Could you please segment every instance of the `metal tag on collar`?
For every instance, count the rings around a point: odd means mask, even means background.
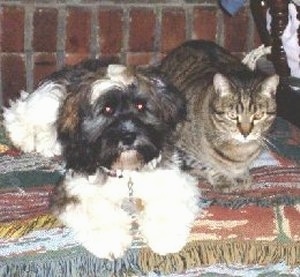
[[[142,199],[135,197],[134,196],[134,191],[133,186],[134,184],[131,178],[130,176],[127,184],[128,190],[128,197],[124,199],[121,205],[121,208],[130,215],[131,219],[131,227],[130,231],[133,238],[132,247],[137,248],[139,248],[145,245],[141,234],[139,228],[138,218],[139,214],[143,211],[144,208]]]

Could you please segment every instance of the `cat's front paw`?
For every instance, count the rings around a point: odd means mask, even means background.
[[[253,182],[253,180],[250,174],[245,174],[244,176],[238,177],[233,180],[234,185],[233,189],[236,190],[246,190],[251,189]]]
[[[212,185],[217,192],[225,193],[229,193],[232,192],[234,186],[233,183],[233,179],[227,177],[222,175],[220,175],[213,179],[211,179],[209,180]]]
[[[211,183],[216,191],[223,193],[231,193],[237,191],[246,190],[251,188],[252,184],[252,179],[249,173],[242,176],[236,178],[232,178],[224,175],[219,174],[214,176],[214,178],[210,178],[209,182]]]

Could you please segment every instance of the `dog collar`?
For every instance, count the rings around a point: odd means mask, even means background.
[[[124,177],[123,175],[123,171],[121,170],[115,170],[109,169],[105,167],[101,167],[101,168],[106,175],[110,177],[122,178]]]

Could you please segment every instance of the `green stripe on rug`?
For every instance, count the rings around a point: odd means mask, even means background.
[[[57,171],[49,172],[37,170],[32,170],[34,171],[19,171],[11,172],[4,174],[0,174],[0,189],[7,188],[25,188],[32,187],[45,184],[54,184],[58,183],[61,179],[62,178],[62,174]]]
[[[12,144],[7,135],[4,127],[3,124],[2,113],[0,116],[0,143],[4,144],[8,144],[6,145],[11,146]]]

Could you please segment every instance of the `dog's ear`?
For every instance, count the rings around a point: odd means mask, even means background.
[[[186,102],[184,96],[176,89],[174,85],[165,78],[160,72],[156,71],[152,71],[148,76],[151,83],[155,91],[156,105],[159,109],[159,111],[163,121],[171,125],[171,126],[175,126],[179,122],[185,119],[187,114],[186,107]]]
[[[71,168],[79,172],[85,172],[89,173],[94,171],[96,167],[95,162],[95,152],[89,144],[82,131],[82,123],[84,119],[84,112],[82,112],[88,108],[84,107],[88,105],[89,98],[89,94],[88,92],[89,86],[79,88],[81,92],[70,92],[64,103],[61,108],[57,122],[57,126],[58,138],[61,142],[63,149],[63,153],[66,163],[67,168]]]
[[[78,128],[79,128],[80,122],[79,110],[80,102],[80,97],[71,92],[65,100],[60,110],[58,119],[57,123],[57,127],[60,138],[65,137],[72,137],[76,133]]]

